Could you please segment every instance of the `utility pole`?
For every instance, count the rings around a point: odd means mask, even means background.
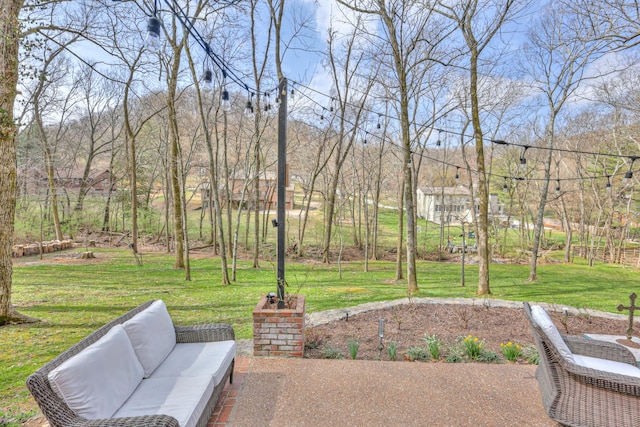
[[[286,77],[282,77],[279,83],[278,90],[278,95],[280,100],[278,118],[278,159],[277,182],[277,285],[278,309],[285,309],[285,223],[285,214],[287,175],[286,171],[287,127],[287,96],[288,86]]]

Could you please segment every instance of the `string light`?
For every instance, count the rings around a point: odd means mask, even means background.
[[[228,112],[231,110],[231,106],[229,93],[227,89],[225,87],[222,92],[222,100],[221,107],[224,112]]]
[[[486,139],[491,143],[504,146],[515,146],[523,148],[523,152],[520,158],[520,167],[526,171],[527,160],[525,154],[529,148],[555,151],[598,156],[606,156],[618,158],[627,158],[633,160],[640,158],[640,156],[632,156],[610,153],[599,153],[565,149],[560,148],[540,147],[522,144],[508,142],[502,139]],[[362,105],[349,104],[348,102],[344,105],[356,108],[360,108],[371,113],[377,114],[378,118],[376,125],[377,130],[381,128],[381,118],[388,118],[397,120],[397,118],[379,113],[366,108]],[[460,166],[449,163],[440,159],[430,157],[423,153],[415,153],[411,152],[411,155],[416,154],[426,159],[451,166],[456,168],[456,179],[459,179],[459,170]],[[464,137],[473,137],[464,133],[451,130],[435,129],[439,131],[438,138],[442,143],[441,133],[447,133]],[[527,177],[526,179],[522,177],[510,177],[510,179],[517,181],[547,181],[546,178]],[[593,179],[602,179],[603,177],[591,176],[593,177],[585,177],[556,179],[556,182],[563,181],[569,181]],[[296,83],[309,91],[331,99],[331,97],[301,83]],[[402,148],[386,135],[382,136],[375,134],[374,137],[382,140],[386,140],[389,144],[398,146],[398,148]],[[319,106],[319,102],[302,92],[309,101]],[[502,175],[484,172],[488,176],[498,176],[506,179],[509,178]],[[607,188],[610,189],[610,184],[610,174],[607,178]],[[625,175],[629,175],[633,176],[633,172],[631,168]],[[346,119],[345,121],[355,126],[356,124]],[[508,188],[505,182],[502,189]],[[471,170],[470,172],[475,173],[480,172]],[[408,165],[412,162],[409,160]],[[438,146],[438,141],[435,145]]]
[[[265,92],[264,94],[265,102],[264,111],[266,112],[270,111],[272,107],[271,104],[270,98],[270,94],[269,92]]]
[[[152,16],[148,18],[147,23],[147,34],[145,40],[145,45],[150,51],[155,52],[158,50],[160,42],[160,35],[161,21],[157,17],[157,0],[154,0],[154,7]]]
[[[524,146],[524,148],[522,154],[520,158],[520,163],[519,168],[521,172],[522,172],[526,171],[527,161],[525,155],[526,155],[526,151],[531,147],[528,146]]]
[[[254,93],[248,91],[247,100],[245,110],[245,114],[250,115],[252,115],[254,112],[253,104],[252,103],[252,99],[254,95]]]

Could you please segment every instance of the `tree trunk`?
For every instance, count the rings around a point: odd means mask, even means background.
[[[404,278],[403,276],[402,259],[403,249],[404,219],[404,200],[403,191],[400,192],[398,199],[399,210],[398,211],[398,235],[396,255],[396,267],[395,280],[401,280]],[[400,188],[405,189],[405,183],[404,178],[400,187]]]
[[[3,31],[0,40],[0,77],[0,133],[0,197],[0,325],[11,319],[14,314],[11,304],[12,262],[12,252],[17,185],[16,172],[16,142],[15,138],[16,130],[13,113],[18,77],[18,57],[20,33],[20,25],[18,17],[23,1],[19,0],[0,0],[0,20],[3,24]]]
[[[478,192],[479,204],[477,237],[479,264],[479,270],[478,295],[486,295],[490,294],[489,274],[489,253],[488,230],[488,185],[485,164],[483,134],[481,126],[478,96],[478,53],[475,43],[468,43],[472,46],[471,50],[470,79],[470,90],[472,114],[472,120],[474,131],[478,175]]]
[[[537,280],[537,261],[541,239],[544,229],[544,214],[547,200],[553,154],[554,138],[555,115],[552,109],[547,130],[548,145],[547,156],[545,163],[545,178],[542,182],[542,186],[536,220],[530,265],[530,272],[528,280],[532,282]]]

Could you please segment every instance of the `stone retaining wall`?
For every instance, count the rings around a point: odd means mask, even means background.
[[[24,245],[14,245],[12,248],[12,256],[15,258],[26,256],[40,255],[40,249],[42,246],[42,253],[49,253],[72,248],[74,247],[74,242],[71,240],[65,240],[61,241],[55,240],[54,241],[44,242],[40,244],[37,243]]]

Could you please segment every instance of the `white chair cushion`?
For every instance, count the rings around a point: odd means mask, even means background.
[[[542,307],[535,305],[531,307],[532,318],[547,336],[549,340],[559,352],[560,356],[569,361],[573,362],[573,354],[564,341],[561,335],[553,322],[547,313]]]
[[[121,325],[116,325],[110,331],[97,341],[76,355],[67,360],[48,374],[48,378],[52,388],[77,415],[89,419],[110,418],[129,397],[140,383],[143,377],[143,369],[135,354],[134,350],[126,333]]]
[[[176,343],[176,336],[174,326],[168,312],[165,304],[162,300],[158,300],[147,308],[124,323],[123,325],[131,341],[131,343],[140,362],[144,369],[144,377],[148,378],[151,374],[164,360],[172,350]]]
[[[206,408],[207,403],[214,390],[214,382],[212,376],[203,376],[201,377],[169,377],[144,379],[124,405],[114,414],[114,418],[123,417],[162,414],[172,416],[177,419],[181,427],[194,427]]]
[[[640,369],[632,365],[615,361],[614,361],[575,354],[573,356],[574,360],[574,364],[584,367],[609,373],[617,374],[639,378],[640,378]]]
[[[178,376],[182,377],[199,376],[213,376],[215,387],[221,382],[227,369],[234,359],[236,352],[236,345],[235,341],[229,340],[229,341],[194,343],[177,343],[171,353],[159,367],[154,372],[151,378],[168,377],[174,377]]]

